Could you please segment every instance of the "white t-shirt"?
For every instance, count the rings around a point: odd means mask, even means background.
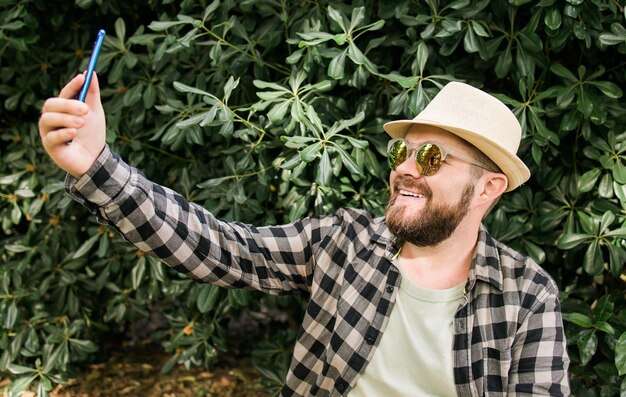
[[[403,276],[396,302],[379,345],[375,349],[372,360],[349,394],[349,397],[402,396],[456,396],[453,372],[453,356],[452,352],[454,315],[463,299],[464,284],[443,290],[422,289]]]

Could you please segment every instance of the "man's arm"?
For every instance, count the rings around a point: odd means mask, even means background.
[[[217,285],[241,288],[247,287],[275,294],[309,291],[315,254],[320,243],[340,221],[338,217],[308,218],[287,225],[271,227],[256,227],[236,222],[224,222],[217,219],[210,212],[198,205],[189,202],[173,190],[149,181],[136,169],[128,165],[106,146],[102,153],[85,175],[78,180],[69,176],[66,181],[66,188],[71,195],[97,216],[99,221],[110,225],[116,229],[130,242],[146,253],[155,256],[176,270],[193,278]]]
[[[537,302],[519,329],[512,350],[512,364],[509,376],[508,394],[519,396],[544,395],[557,396],[568,396],[570,392],[568,374],[569,358],[567,353],[560,305],[556,291],[547,292],[547,299]]]
[[[219,222],[211,213],[196,205],[189,203],[179,194],[149,181],[139,172],[125,163],[105,145],[105,117],[101,102],[97,76],[93,75],[85,103],[74,99],[83,85],[84,75],[75,76],[61,91],[59,97],[47,99],[38,125],[43,146],[54,163],[68,173],[66,188],[71,195],[97,215],[100,221],[109,224],[121,232],[126,239],[143,251],[157,257],[177,270],[199,280],[224,286],[249,287],[276,294],[297,291],[308,291],[315,245],[331,226],[334,218],[310,219],[282,227],[256,228],[238,223]]]

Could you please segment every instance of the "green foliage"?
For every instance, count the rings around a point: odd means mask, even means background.
[[[173,188],[222,217],[260,225],[286,222],[310,214],[327,213],[342,205],[383,212],[387,189],[382,122],[397,118],[412,118],[449,80],[461,80],[487,89],[513,108],[523,127],[521,155],[534,174],[528,183],[504,197],[486,222],[496,237],[538,260],[560,284],[570,356],[573,393],[582,396],[626,395],[626,314],[624,303],[626,248],[626,105],[623,96],[626,37],[623,6],[614,1],[539,0],[479,1],[356,1],[351,7],[335,1],[170,1],[138,2],[90,0],[63,2],[0,0],[0,221],[0,371],[13,379],[10,392],[14,396],[29,388],[42,396],[77,372],[84,361],[96,359],[102,336],[126,330],[158,304],[166,304],[167,327],[151,335],[173,354],[164,371],[177,364],[210,366],[229,346],[225,322],[247,309],[260,310],[266,299],[246,291],[227,291],[191,282],[135,250],[113,232],[94,223],[93,218],[63,193],[62,176],[41,150],[36,124],[43,99],[55,95],[72,75],[85,68],[95,33],[102,26],[108,32],[97,68],[107,117],[107,142],[127,160],[158,182]],[[268,387],[277,387],[293,335],[285,331],[273,342],[278,326],[273,326],[253,357]],[[291,322],[298,324],[300,313],[296,310]]]

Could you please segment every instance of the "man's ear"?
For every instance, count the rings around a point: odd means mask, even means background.
[[[497,173],[487,172],[482,176],[483,183],[480,185],[482,189],[479,193],[477,199],[478,200],[477,204],[481,205],[485,203],[490,203],[498,199],[505,191],[508,185],[508,180],[505,174]]]

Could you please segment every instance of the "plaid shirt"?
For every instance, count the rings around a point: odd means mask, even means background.
[[[400,273],[390,260],[399,249],[383,219],[364,211],[343,208],[331,216],[308,218],[283,226],[256,227],[239,223],[222,222],[199,206],[189,203],[174,191],[150,182],[135,169],[127,165],[107,147],[87,174],[78,181],[68,176],[65,187],[73,197],[87,207],[102,222],[110,225],[141,250],[157,257],[173,268],[195,279],[226,287],[251,288],[273,294],[292,293],[307,296],[309,300],[302,326],[298,335],[290,368],[281,396],[346,396],[372,357],[388,322],[400,282]],[[458,394],[463,396],[540,395],[569,395],[567,368],[569,363],[564,336],[557,287],[549,275],[530,259],[497,242],[481,227],[463,303],[455,314],[453,348],[454,376]]]

